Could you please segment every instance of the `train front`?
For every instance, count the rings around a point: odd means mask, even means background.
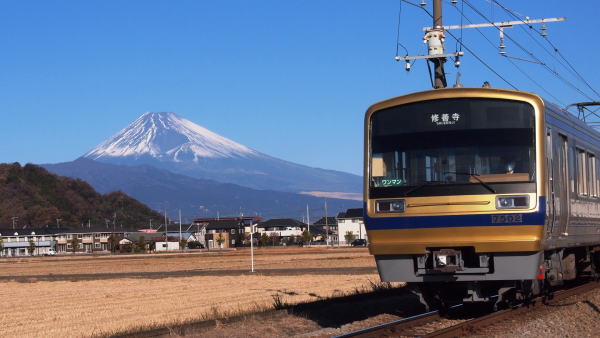
[[[539,273],[542,260],[541,242],[543,234],[545,214],[543,151],[543,101],[535,95],[516,91],[479,88],[461,88],[429,91],[407,95],[375,104],[367,112],[365,120],[365,222],[370,243],[369,247],[376,260],[382,281],[414,282],[431,298],[443,299],[450,296],[473,301],[488,300],[504,290],[534,283]]]

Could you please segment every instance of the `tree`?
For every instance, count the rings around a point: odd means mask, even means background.
[[[33,255],[34,251],[35,251],[36,245],[34,241],[30,239],[28,249],[30,255]]]
[[[183,239],[182,238],[179,242],[180,251],[181,250],[182,250],[186,247],[187,241]]]
[[[146,250],[146,241],[144,236],[140,236],[138,240],[137,247],[139,251],[145,252]]]
[[[114,234],[111,234],[108,238],[108,242],[110,251],[114,253],[116,250],[119,242],[118,240]]]
[[[305,230],[304,230],[301,236],[302,240],[303,243],[307,243],[307,244],[311,242],[312,238],[312,236],[307,229]]]
[[[222,234],[223,233],[219,233],[217,239],[216,238],[218,245],[219,246],[217,247],[222,248],[222,245],[225,240]]]
[[[264,246],[268,245],[269,241],[269,237],[266,233],[262,233],[262,234],[259,239],[259,246]]]
[[[244,246],[244,243],[246,239],[246,237],[244,233],[240,232],[241,233],[238,233],[236,237],[236,241],[235,245],[236,247],[240,247]]]
[[[269,237],[269,241],[272,246],[276,246],[280,244],[280,237],[277,233],[273,232],[272,232]]]
[[[0,235],[0,257],[3,256],[4,247],[3,240],[3,239]]]
[[[73,252],[73,253],[77,252],[79,245],[79,239],[78,239],[76,234],[74,234],[72,235],[71,244]]]
[[[351,243],[356,237],[356,235],[352,232],[348,230],[344,236],[346,243]]]
[[[203,247],[203,245],[198,241],[192,241],[188,243],[187,242],[189,250],[190,249],[202,249]]]

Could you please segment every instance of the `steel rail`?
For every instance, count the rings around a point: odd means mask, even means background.
[[[412,316],[389,322],[358,330],[335,336],[332,338],[341,338],[359,336],[379,336],[381,332],[388,329],[401,330],[405,330],[415,326],[427,324],[442,319],[442,317],[437,309],[432,311]],[[453,310],[462,307],[464,304],[458,304],[450,307],[448,310]]]
[[[559,291],[554,293],[548,298],[544,296],[537,297],[533,302],[519,304],[513,308],[498,311],[469,320],[422,336],[423,337],[454,337],[472,334],[476,331],[482,328],[498,322],[504,318],[512,317],[539,307],[543,304],[553,304],[570,297],[590,291],[600,286],[599,281],[593,281],[568,289]],[[335,336],[335,338],[352,337],[358,336],[367,337],[375,337],[395,335],[401,335],[403,330],[407,330],[414,327],[434,322],[443,319],[438,310],[436,310],[373,326]],[[449,311],[463,306],[463,304],[458,304],[449,308]]]
[[[551,299],[545,300],[543,296],[536,298],[533,302],[520,304],[516,307],[495,312],[454,325],[422,336],[427,337],[448,338],[474,334],[478,330],[508,318],[518,316],[518,315],[547,304],[554,304],[570,297],[590,291],[600,286],[596,280],[573,288],[556,292]]]

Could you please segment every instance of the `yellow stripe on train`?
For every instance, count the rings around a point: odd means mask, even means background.
[[[479,226],[459,227],[380,230],[368,230],[370,254],[377,255],[424,254],[427,247],[474,247],[476,252],[480,253],[491,252],[524,252],[541,250],[541,240],[543,236],[543,225],[534,225],[526,226],[521,225],[517,226]]]

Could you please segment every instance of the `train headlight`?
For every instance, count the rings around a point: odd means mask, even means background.
[[[496,209],[525,209],[529,208],[529,195],[521,195],[519,196],[496,196]]]
[[[379,213],[391,213],[404,212],[405,206],[405,201],[403,200],[384,200],[380,201],[376,201],[376,211]]]

